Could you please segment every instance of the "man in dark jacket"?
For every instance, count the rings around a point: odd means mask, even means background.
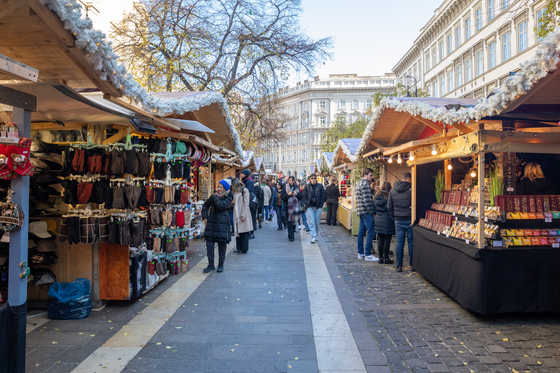
[[[215,243],[218,243],[219,259],[218,272],[223,272],[227,244],[230,240],[230,220],[229,215],[232,199],[232,194],[228,192],[231,184],[230,180],[224,179],[219,182],[217,187],[216,193],[210,196],[203,206],[202,211],[202,217],[206,220],[206,224],[204,232],[204,236],[206,240],[208,261],[208,267],[203,270],[204,273],[209,273],[215,269],[214,262],[214,257]]]
[[[325,191],[327,207],[327,225],[331,225],[335,226],[337,223],[337,212],[340,193],[338,186],[334,177],[331,179],[331,183],[326,186]]]
[[[271,203],[271,207],[274,208],[277,220],[278,230],[280,231],[286,228],[286,224],[284,220],[283,203],[281,196],[281,193],[284,185],[281,181],[277,181],[276,188],[273,188],[272,192]]]
[[[305,188],[303,194],[303,201],[307,210],[306,213],[311,233],[311,243],[315,243],[317,241],[318,237],[319,226],[321,218],[322,209],[325,202],[325,190],[322,184],[317,183],[317,176],[313,172],[308,178],[310,182]]]
[[[257,213],[256,215],[259,229],[262,229],[262,217],[264,206],[264,193],[262,188],[258,182],[257,182],[255,186],[254,185],[255,194],[258,199],[257,207],[256,211]],[[254,227],[256,230],[256,225]]]
[[[407,172],[403,174],[403,181],[396,181],[393,186],[393,189],[390,191],[387,206],[388,211],[391,217],[395,222],[395,226],[397,242],[396,245],[397,272],[402,272],[405,234],[408,242],[408,250],[410,259],[409,263],[411,267],[411,271],[415,271],[412,267],[413,255],[413,233],[411,223],[411,174]]]
[[[375,235],[374,230],[374,217],[376,212],[370,185],[373,179],[373,170],[370,168],[363,168],[362,173],[363,177],[358,181],[353,189],[356,202],[356,213],[360,220],[357,240],[358,248],[358,260],[375,261],[379,260],[371,252],[373,240]],[[365,250],[364,249],[364,237],[367,231]]]
[[[250,175],[250,170],[248,169],[244,169],[241,173],[242,181],[245,185],[245,186],[249,191],[251,193],[255,194],[255,189],[254,182],[251,176]],[[251,218],[252,216],[253,229],[256,229],[257,208],[255,205],[255,207],[251,209]],[[249,237],[250,239],[254,239],[255,238],[254,233],[254,231],[252,231]]]

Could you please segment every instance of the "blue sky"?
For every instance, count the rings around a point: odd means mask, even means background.
[[[328,74],[341,73],[357,73],[361,75],[381,75],[390,71],[411,46],[419,34],[420,29],[426,24],[433,15],[436,8],[442,4],[444,0],[302,0],[303,13],[301,19],[301,26],[311,38],[317,39],[330,36],[334,37],[333,61],[327,61],[317,70],[319,76],[326,78]]]

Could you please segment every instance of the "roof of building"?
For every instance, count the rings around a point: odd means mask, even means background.
[[[333,153],[333,157],[332,161],[333,167],[339,165],[343,163],[356,163],[358,160],[357,152],[361,139],[359,138],[345,138],[339,140],[336,148]]]

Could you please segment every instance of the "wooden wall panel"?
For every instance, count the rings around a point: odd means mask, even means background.
[[[115,245],[111,244],[100,244],[100,298],[103,300],[125,300],[130,298],[129,291],[129,250],[128,246]]]

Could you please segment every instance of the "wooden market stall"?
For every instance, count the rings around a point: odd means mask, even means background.
[[[396,123],[407,115],[425,126],[415,132],[436,131],[432,136],[411,138],[405,125],[399,127],[401,132],[392,134],[396,145],[383,155],[400,154],[412,169],[412,219],[415,223],[413,267],[428,280],[448,294],[466,309],[483,314],[514,312],[560,312],[560,291],[556,285],[560,280],[560,274],[556,269],[560,264],[560,189],[560,177],[557,165],[560,158],[560,73],[540,51],[536,57],[525,64],[521,71],[505,80],[503,87],[486,101],[476,102],[465,101],[452,105],[441,105],[438,99],[419,99],[395,98],[386,100],[373,125],[380,124],[387,110],[394,110]],[[524,164],[530,162],[538,162],[550,182],[550,188],[533,195],[517,192]],[[435,175],[443,175],[444,184],[440,193],[434,193]],[[390,145],[377,140],[374,145],[378,150]],[[368,156],[375,151],[370,148],[361,151]]]
[[[36,172],[30,187],[47,193],[44,201],[32,200],[38,213],[31,213],[31,220],[49,222],[49,232],[58,234],[59,227],[52,227],[51,222],[60,225],[60,216],[69,212],[77,216],[79,211],[97,211],[99,203],[65,203],[61,194],[64,187],[52,182],[64,180],[89,183],[86,174],[68,172],[68,154],[77,150],[101,151],[100,158],[105,160],[109,151],[143,150],[156,139],[163,139],[174,146],[180,143],[187,146],[183,153],[173,151],[169,154],[183,154],[166,158],[166,145],[153,153],[148,166],[151,171],[153,162],[185,162],[184,177],[177,178],[187,190],[192,188],[192,198],[202,200],[211,193],[211,170],[208,166],[212,155],[220,155],[224,157],[241,156],[239,137],[231,123],[224,99],[219,93],[211,92],[150,94],[130,78],[124,67],[115,63],[116,57],[104,37],[76,19],[61,20],[56,12],[65,13],[53,1],[47,1],[49,6],[31,0],[0,13],[2,33],[0,40],[0,53],[11,61],[19,61],[18,71],[36,75],[35,82],[13,73],[9,76],[0,75],[0,88],[5,92],[15,92],[23,98],[32,95],[37,98],[37,107],[29,117],[35,140],[43,148],[38,151],[32,149]],[[93,306],[98,307],[106,300],[131,298],[129,273],[130,245],[116,245],[97,242],[70,244],[56,237],[56,263],[49,265],[36,263],[33,269],[49,269],[55,274],[58,281],[69,282],[79,278],[86,278],[91,281]],[[30,300],[49,300],[47,294],[48,286],[34,286],[31,282],[27,288]],[[98,172],[90,179],[95,182],[114,179]],[[92,42],[84,48],[76,46],[76,40],[92,38]],[[141,220],[147,212],[135,211],[130,213]],[[4,109],[11,115],[13,105],[8,101]],[[39,185],[38,176],[43,180],[49,178],[48,185]],[[203,168],[209,169],[207,175],[199,174]],[[188,213],[195,219],[196,209]],[[33,68],[23,69],[23,63]],[[153,181],[153,175],[144,178]]]
[[[332,169],[338,173],[338,180],[341,196],[337,213],[337,219],[346,229],[350,230],[353,235],[357,235],[359,224],[359,220],[354,212],[355,202],[352,197],[352,189],[350,176],[352,170],[358,161],[357,154],[357,150],[360,143],[361,139],[357,138],[351,138],[347,139],[340,139],[333,153],[332,164]]]

